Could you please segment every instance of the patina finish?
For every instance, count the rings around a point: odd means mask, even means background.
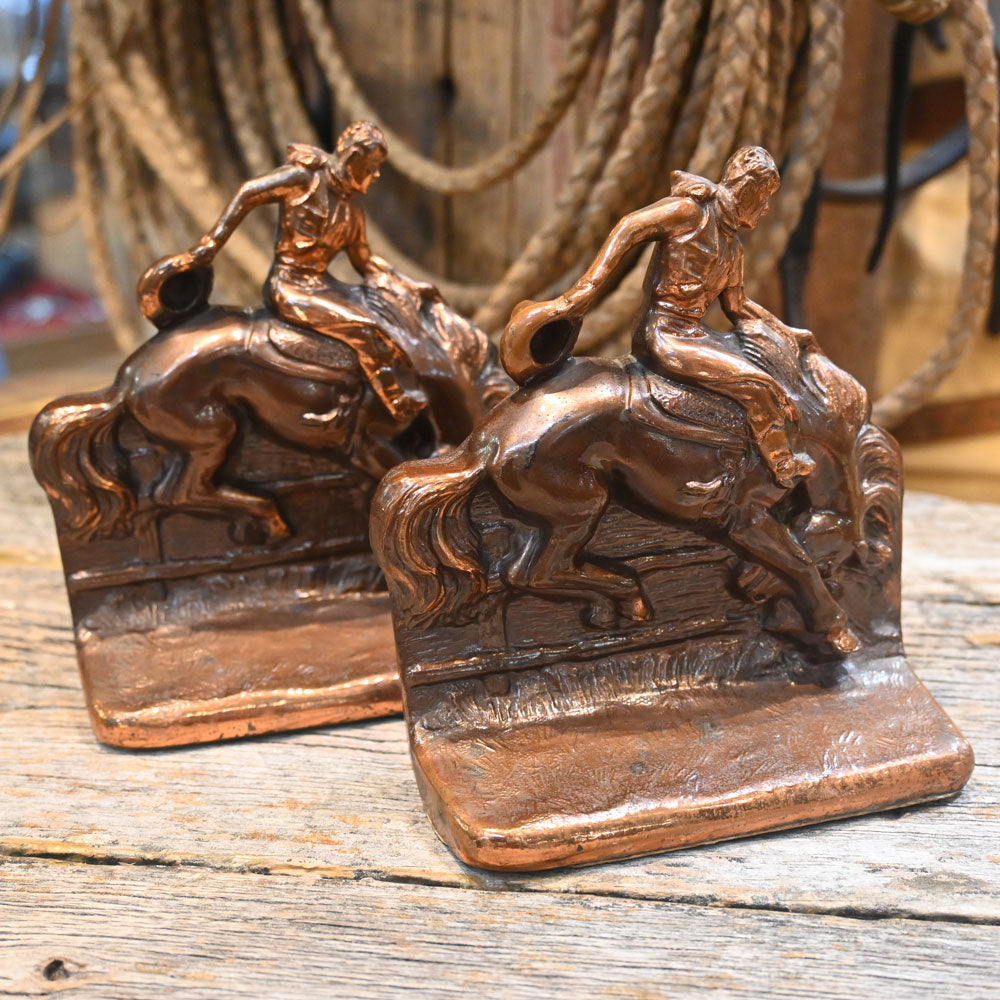
[[[242,186],[211,232],[188,251],[154,263],[139,281],[139,306],[159,331],[126,360],[112,386],[100,392],[55,400],[35,419],[30,442],[34,470],[52,503],[66,572],[83,681],[95,730],[102,741],[127,746],[161,746],[358,718],[400,710],[385,586],[368,544],[368,504],[379,478],[400,460],[434,453],[462,440],[493,403],[511,389],[483,332],[444,304],[436,289],[399,273],[368,249],[360,198],[378,176],[386,147],[376,126],[356,122],[342,134],[333,153],[293,144],[283,166]],[[253,311],[209,305],[213,258],[251,208],[272,201],[280,206],[275,261],[264,289],[265,308]],[[354,286],[332,279],[326,269],[339,252],[345,252],[363,280]]]
[[[899,615],[901,473],[898,447],[873,423],[864,387],[826,358],[810,332],[788,326],[744,295],[741,230],[757,224],[779,182],[768,152],[751,146],[732,155],[718,184],[678,172],[670,196],[621,220],[580,282],[554,300],[520,305],[504,333],[500,358],[522,388],[486,415],[461,445],[442,455],[397,466],[383,480],[372,507],[372,542],[389,584],[414,765],[426,808],[442,838],[467,862],[496,869],[537,869],[680,847],[932,799],[957,792],[972,769],[972,751],[904,662]],[[580,322],[626,253],[650,240],[654,245],[632,354],[615,360],[571,357]],[[717,300],[733,330],[714,330],[704,319]]]

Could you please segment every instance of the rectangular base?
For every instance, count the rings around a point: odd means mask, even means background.
[[[292,603],[235,617],[217,614],[187,625],[175,621],[145,630],[106,635],[79,628],[77,642],[83,684],[95,734],[106,744],[135,748],[167,747],[361,719],[403,711],[388,600],[386,593],[344,594],[305,608]]]
[[[496,870],[536,870],[657,852],[897,807],[954,794],[967,781],[974,763],[971,748],[900,656],[841,663],[816,683],[775,679],[682,687],[590,704],[582,712],[538,711],[519,721],[519,700],[498,686],[492,698],[507,720],[502,724],[475,723],[456,726],[423,725],[410,706],[411,745],[422,798],[440,836],[465,863]]]

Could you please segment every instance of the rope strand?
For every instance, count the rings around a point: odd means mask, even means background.
[[[352,118],[372,120],[379,124],[393,152],[393,163],[400,172],[425,188],[443,194],[453,194],[483,190],[509,177],[537,153],[552,134],[570,107],[588,70],[600,36],[600,29],[609,0],[581,0],[576,27],[570,40],[566,57],[548,98],[536,114],[531,126],[504,146],[477,163],[468,166],[454,167],[438,163],[422,155],[386,124],[364,97],[347,67],[333,31],[317,0],[296,0],[316,52],[342,113]]]
[[[959,16],[964,62],[966,110],[970,134],[968,195],[970,212],[962,282],[957,305],[942,345],[902,384],[879,400],[874,407],[875,419],[887,426],[894,426],[928,399],[946,375],[952,371],[967,352],[974,338],[984,327],[992,289],[993,263],[997,237],[998,193],[998,144],[1000,137],[996,55],[992,40],[992,30],[985,0],[955,0],[954,9]]]
[[[519,300],[563,290],[589,261],[618,217],[668,193],[670,168],[684,168],[715,177],[734,146],[758,141],[772,150],[782,167],[782,187],[747,247],[748,283],[752,288],[780,257],[797,222],[828,143],[841,68],[843,16],[838,0],[659,0],[655,23],[646,0],[580,0],[554,81],[525,130],[472,165],[447,165],[425,158],[401,136],[386,128],[393,167],[425,190],[449,199],[511,181],[545,147],[570,134],[566,115],[576,106],[585,124],[553,206],[498,277],[483,274],[481,283],[452,281],[411,261],[372,219],[367,226],[372,246],[414,277],[435,282],[450,301],[495,332]],[[0,97],[1,111],[18,113],[19,141],[0,162],[0,235],[10,214],[14,188],[26,157],[66,120],[74,121],[73,161],[84,237],[116,341],[125,350],[138,336],[129,290],[139,262],[193,240],[211,226],[241,180],[274,167],[288,141],[321,142],[313,115],[329,113],[320,103],[306,104],[310,78],[328,83],[338,117],[380,118],[351,75],[322,0],[255,0],[247,5],[218,0],[71,0],[70,103],[43,123],[35,124],[50,48],[44,44],[37,77],[26,86],[15,78]],[[982,326],[990,289],[996,228],[997,122],[996,70],[985,0],[955,0],[963,47],[970,134],[970,219],[962,291],[943,344],[913,375],[876,405],[878,418],[891,424],[922,403],[961,358]],[[221,295],[254,301],[271,259],[273,232],[261,212],[240,226],[216,267]],[[586,349],[610,349],[627,337],[641,298],[645,257],[639,256],[588,318],[579,344]],[[893,14],[918,24],[942,13],[948,0],[880,0]],[[45,7],[36,1],[29,6],[21,53],[35,52],[44,8],[49,36],[60,0]],[[656,26],[646,59],[641,37],[652,21]],[[581,107],[584,82],[593,89],[586,111]],[[130,274],[117,275],[115,261],[128,259]]]

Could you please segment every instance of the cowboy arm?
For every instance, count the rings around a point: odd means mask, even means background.
[[[300,167],[288,165],[246,182],[240,187],[214,226],[197,245],[213,256],[222,247],[249,212],[260,205],[279,200],[284,196],[309,183],[309,172]]]
[[[591,306],[597,294],[624,259],[628,252],[637,246],[655,239],[665,239],[674,234],[692,229],[700,222],[702,210],[698,204],[689,198],[668,196],[660,201],[625,216],[615,225],[589,268],[572,287],[555,301],[565,300],[568,308],[563,315],[572,316],[582,315]]]
[[[732,285],[724,290],[720,296],[720,304],[725,314],[730,321],[735,324],[743,320],[759,319],[767,323],[778,322],[776,318],[762,306],[747,297],[741,274],[739,283]]]
[[[394,266],[382,257],[372,252],[367,240],[365,218],[360,208],[353,208],[357,214],[352,240],[345,248],[352,265],[364,279],[386,280],[404,285],[419,295],[428,298],[440,297],[435,285],[411,278],[397,270]]]
[[[524,301],[515,308],[501,338],[500,352],[501,362],[515,380],[522,383],[546,366],[532,357],[530,344],[535,333],[548,324],[581,316],[587,312],[602,287],[630,250],[643,243],[693,229],[701,221],[703,209],[692,199],[671,196],[623,217],[613,229],[590,267],[568,291],[554,299],[540,302]],[[566,348],[571,351],[573,345],[567,340]],[[575,332],[570,339],[575,342]]]
[[[815,339],[812,333],[807,330],[788,326],[760,304],[748,298],[745,293],[744,286],[741,282],[726,289],[720,296],[720,304],[727,318],[736,326],[743,320],[759,320],[767,325],[786,330],[795,337],[800,347],[809,347],[815,345]]]
[[[351,210],[354,216],[353,220],[353,235],[345,250],[352,265],[361,277],[372,275],[380,271],[392,271],[391,265],[381,257],[373,254],[367,240],[366,225],[364,215],[360,208],[352,203]]]

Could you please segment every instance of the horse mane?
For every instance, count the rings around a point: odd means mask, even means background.
[[[817,346],[809,345],[803,347],[795,333],[781,322],[774,324],[755,319],[738,323],[737,332],[742,351],[747,358],[786,387],[802,380],[817,395],[826,410],[838,414],[851,435],[856,435],[869,418],[871,407],[867,391],[855,378],[835,364]],[[787,349],[779,351],[772,349],[776,339]]]

